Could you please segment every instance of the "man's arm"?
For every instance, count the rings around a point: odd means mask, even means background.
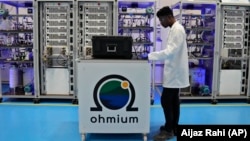
[[[183,33],[182,29],[178,28],[178,29],[171,31],[170,37],[169,37],[167,45],[166,45],[167,47],[163,50],[149,53],[148,58],[150,60],[165,60],[165,59],[173,57],[174,53],[175,55],[176,53],[179,49],[181,45],[184,41],[185,39],[186,41],[185,37],[185,33]]]

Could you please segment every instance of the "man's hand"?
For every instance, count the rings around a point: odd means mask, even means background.
[[[148,54],[148,60],[157,60],[157,58],[155,57],[157,53],[156,52],[152,52]]]

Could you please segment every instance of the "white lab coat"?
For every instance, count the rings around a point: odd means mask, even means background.
[[[190,85],[189,80],[188,56],[186,38],[186,33],[184,27],[176,21],[172,26],[169,31],[165,48],[163,50],[149,53],[148,58],[150,60],[164,60],[163,84],[163,87],[170,88],[184,88],[189,86]]]

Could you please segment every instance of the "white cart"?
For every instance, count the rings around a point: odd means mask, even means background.
[[[87,133],[143,133],[143,140],[146,141],[150,126],[150,95],[151,69],[150,65],[147,61],[129,60],[82,60],[77,62],[77,94],[79,102],[79,131],[84,141]]]

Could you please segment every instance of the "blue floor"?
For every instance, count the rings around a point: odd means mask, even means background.
[[[79,133],[78,110],[78,106],[70,103],[50,103],[42,102],[39,104],[33,104],[32,101],[18,102],[8,101],[0,104],[0,141],[81,141],[81,137]],[[218,103],[215,105],[208,103],[183,103],[181,106],[181,111],[180,124],[245,124],[250,125],[250,105],[246,103]],[[159,96],[156,96],[155,104],[151,106],[150,123],[150,132],[148,135],[148,140],[152,141],[153,136],[158,133],[160,124],[161,126],[164,122],[164,117],[159,102]],[[142,134],[87,134],[87,141],[142,141]],[[170,140],[171,141],[176,141],[176,137]]]
[[[78,128],[78,106],[69,104],[43,104],[43,103],[35,105],[36,104],[2,103],[0,106],[0,141],[79,141],[81,140]],[[215,105],[207,104],[181,104],[181,111],[180,124],[246,124],[250,125],[250,106],[246,104],[219,104]],[[130,134],[126,135],[116,134],[87,134],[87,140],[92,141],[138,141],[142,140],[142,136],[139,134]],[[163,114],[161,109],[159,105],[153,105],[151,108],[150,133],[148,136],[148,140],[152,140],[153,135],[157,133],[160,125],[164,124]],[[176,141],[176,138],[173,138],[172,141]]]

